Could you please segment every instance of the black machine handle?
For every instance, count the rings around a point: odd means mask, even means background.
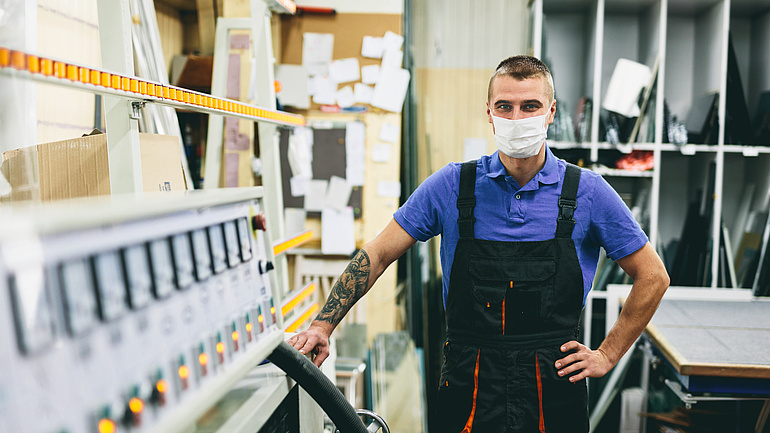
[[[281,342],[267,359],[280,368],[300,385],[323,409],[341,433],[371,433],[372,431],[367,428],[339,389],[306,357],[286,342]],[[372,416],[373,412],[366,411],[362,413],[370,416],[382,424],[384,433],[390,433],[381,417]]]

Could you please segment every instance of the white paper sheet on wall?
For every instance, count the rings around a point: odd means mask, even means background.
[[[336,101],[337,83],[326,76],[316,76],[311,78],[314,82],[313,89],[314,87],[313,100],[316,104],[327,105],[334,105]]]
[[[383,38],[379,37],[368,36],[364,36],[363,38],[361,56],[369,58],[382,58],[383,52]]]
[[[390,51],[386,50],[383,55],[383,59],[381,63],[381,69],[398,69],[402,67],[403,61],[403,52],[401,51],[392,50]]]
[[[408,88],[410,77],[409,71],[402,69],[389,69],[391,70],[382,69],[380,75],[379,80],[374,90],[371,105],[375,107],[394,112],[401,113],[405,97]]]
[[[362,83],[367,84],[376,84],[379,75],[380,69],[380,65],[368,65],[361,68]]]
[[[372,155],[372,161],[374,162],[385,163],[390,162],[391,158],[392,150],[392,145],[387,143],[378,143],[373,146]]]
[[[383,38],[383,47],[384,51],[398,51],[402,48],[404,40],[402,36],[387,30]]]
[[[346,180],[352,186],[363,186],[365,181],[365,151],[366,129],[363,122],[348,122],[346,125]]]
[[[323,209],[321,218],[322,230],[322,254],[329,254],[350,255],[355,249],[354,216],[352,207],[347,207],[342,210],[338,210],[331,208],[327,208]]]
[[[304,209],[307,211],[314,211],[318,212],[323,210],[328,182],[327,180],[312,179],[308,181],[308,186],[304,201]]]
[[[332,80],[338,83],[342,83],[356,81],[360,80],[360,70],[359,63],[357,58],[348,58],[346,59],[335,60],[331,62],[329,69],[329,75]]]
[[[346,180],[347,179],[336,176],[331,176],[327,190],[325,200],[325,207],[330,207],[338,210],[342,210],[347,207],[351,196],[352,188]]]
[[[355,102],[355,98],[353,90],[351,86],[346,86],[336,92],[336,102],[339,107],[344,108],[353,106]]]
[[[354,101],[358,103],[369,104],[371,101],[373,93],[373,88],[365,84],[359,83],[354,84]]]
[[[377,184],[377,194],[379,197],[392,198],[399,198],[401,193],[401,187],[400,182],[394,181],[379,181]]]
[[[311,178],[307,176],[292,176],[290,179],[290,183],[291,195],[295,197],[300,197],[304,196],[308,193],[309,185]]]
[[[398,125],[392,124],[393,123],[384,122],[381,126],[378,138],[382,141],[390,143],[397,143],[399,140],[400,129]]]
[[[308,33],[304,33],[303,37],[302,60],[302,64],[310,75],[327,75],[329,72],[329,66],[332,59],[334,40],[334,34]]]

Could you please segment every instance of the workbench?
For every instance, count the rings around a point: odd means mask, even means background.
[[[762,431],[770,410],[770,300],[754,299],[736,301],[714,300],[674,300],[665,298],[644,333],[644,339],[649,342],[652,357],[658,357],[670,367],[676,376],[677,381],[667,380],[666,384],[688,407],[700,401],[761,399],[766,401],[757,422],[757,431]]]

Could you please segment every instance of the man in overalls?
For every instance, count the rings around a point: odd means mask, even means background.
[[[328,356],[328,337],[354,303],[364,295],[388,266],[416,242],[441,234],[441,258],[447,333],[438,397],[438,433],[480,432],[588,432],[586,377],[602,377],[618,362],[647,325],[670,282],[664,266],[625,204],[601,176],[557,159],[545,143],[547,126],[553,121],[556,108],[551,73],[541,61],[529,56],[514,56],[501,62],[490,80],[486,113],[492,126],[498,151],[473,162],[451,163],[426,179],[394,216],[382,233],[358,252],[333,289],[326,304],[307,330],[290,338],[288,342],[303,353],[314,352],[317,366]],[[580,314],[594,278],[600,247],[633,279],[633,287],[618,320],[596,351],[576,342]]]

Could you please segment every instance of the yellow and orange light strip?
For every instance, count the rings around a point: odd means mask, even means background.
[[[26,53],[21,51],[0,47],[0,75],[31,80],[39,82],[84,90],[105,95],[118,96],[137,101],[147,101],[198,112],[236,117],[257,122],[266,122],[289,126],[302,126],[306,123],[303,116],[281,111],[264,108],[225,98],[218,97],[186,89],[147,80],[132,76],[127,76]]]
[[[315,303],[296,320],[290,325],[286,328],[285,332],[293,332],[297,330],[301,325],[313,316],[319,309],[318,303]]]
[[[317,287],[315,283],[310,283],[301,290],[301,292],[284,304],[282,308],[282,314],[284,317],[293,309],[304,300],[310,296],[315,292]]]
[[[273,249],[274,255],[276,256],[291,249],[296,247],[307,242],[313,238],[313,234],[312,230],[308,230],[298,235],[287,240],[278,242],[279,243],[274,244]]]

